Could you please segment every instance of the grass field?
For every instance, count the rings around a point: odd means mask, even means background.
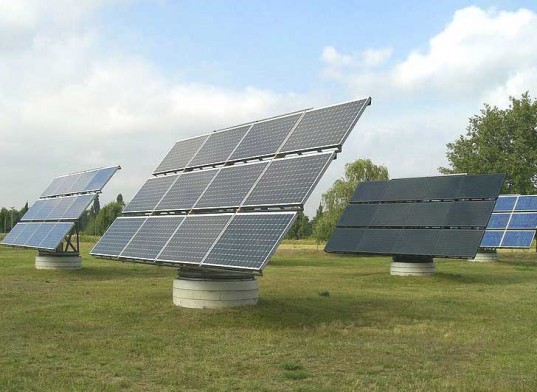
[[[303,247],[288,241],[279,249],[260,280],[260,300],[258,306],[223,310],[192,310],[174,307],[172,301],[173,269],[98,260],[84,254],[83,270],[77,271],[38,271],[34,269],[35,251],[15,250],[0,246],[0,391],[110,391],[129,390],[152,391],[341,391],[526,390],[537,391],[537,258],[535,253],[503,253],[500,263],[478,264],[460,260],[438,262],[436,275],[432,277],[390,277],[388,258],[365,258],[324,255],[312,242]],[[92,243],[83,242],[83,249],[86,254]]]

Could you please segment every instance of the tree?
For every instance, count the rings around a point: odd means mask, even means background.
[[[100,206],[99,195],[97,194],[93,202],[93,204],[90,210],[90,214],[92,217],[96,217],[99,214],[100,210]]]
[[[385,166],[372,164],[374,163],[368,159],[360,159],[345,165],[345,177],[336,180],[330,189],[322,195],[322,199],[321,204],[317,211],[318,216],[314,218],[315,222],[313,234],[317,242],[326,241],[330,236],[341,216],[357,186],[361,182],[367,181],[384,180],[388,180],[388,170]]]
[[[312,229],[311,224],[308,217],[301,211],[299,211],[296,218],[288,232],[287,237],[289,239],[296,239],[294,240],[303,239],[309,237],[312,233]]]
[[[480,114],[470,117],[466,135],[460,137],[453,142],[447,144],[447,151],[446,155],[449,161],[450,167],[440,167],[439,171],[444,174],[463,173],[495,173],[502,172],[506,173],[503,189],[504,193],[534,194],[537,190],[537,100],[532,99],[527,91],[518,99],[510,96],[510,104],[507,110],[485,104]]]
[[[105,205],[99,212],[95,217],[91,217],[85,229],[84,233],[91,235],[103,235],[104,233],[113,222],[121,213],[123,209],[123,205],[116,202],[112,202]]]
[[[124,200],[122,195],[121,193],[117,195],[116,201],[117,203],[122,205],[125,206]]]

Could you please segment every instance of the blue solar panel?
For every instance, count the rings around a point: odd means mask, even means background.
[[[507,229],[537,229],[537,213],[513,213]]]
[[[100,169],[86,186],[83,190],[86,191],[100,191],[106,184],[114,174],[120,167],[112,167],[108,168]]]
[[[480,247],[490,247],[494,248],[499,247],[504,233],[504,231],[492,231],[486,230],[481,243]]]
[[[502,196],[500,195],[497,200],[494,208],[494,212],[507,211],[512,211],[514,208],[517,198],[517,196]]]
[[[518,201],[515,208],[515,211],[537,211],[537,195],[523,195],[519,196]]]
[[[489,229],[503,229],[507,228],[507,227],[511,214],[507,213],[502,213],[498,214],[492,214],[488,224],[486,228]]]
[[[535,234],[535,230],[527,231],[516,231],[506,231],[501,244],[501,247],[524,248],[529,248],[533,240]]]

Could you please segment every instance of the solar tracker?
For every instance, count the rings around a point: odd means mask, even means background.
[[[21,219],[12,229],[2,242],[3,245],[35,248],[46,251],[52,251],[57,254],[61,253],[78,254],[78,221],[83,213],[115,172],[121,168],[118,166],[100,168],[58,177],[53,180],[39,199],[32,205]],[[63,243],[65,239],[65,249],[59,250],[59,245]],[[76,238],[76,243],[70,239],[73,234]]]
[[[179,267],[184,266],[214,270],[237,270],[261,273],[271,255],[324,172],[340,150],[344,141],[369,103],[369,98],[313,110],[309,109],[233,127],[177,142],[147,181],[90,253],[96,256]],[[142,218],[139,213],[152,214]]]
[[[396,179],[392,180],[360,183],[352,197],[325,249],[328,252],[423,256],[431,257],[473,257],[476,253],[495,205],[495,201],[501,188],[504,175],[467,176],[463,175]],[[482,194],[476,191],[481,186]]]
[[[530,248],[537,228],[537,195],[500,195],[497,200],[490,220],[487,225],[485,234],[481,243],[481,248]]]

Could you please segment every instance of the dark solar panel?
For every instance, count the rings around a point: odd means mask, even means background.
[[[388,181],[388,185],[385,193],[383,197],[383,201],[407,201],[424,200],[425,193],[427,189],[430,178],[428,177],[424,177],[420,178],[412,178],[396,179]]]
[[[303,204],[334,157],[334,153],[323,153],[325,154],[308,155],[295,158],[273,160],[243,204],[245,206],[258,206]]]
[[[94,255],[114,257],[118,257],[126,246],[143,224],[147,218],[145,217],[118,217],[112,224],[99,241],[91,251],[90,254]]]
[[[174,175],[172,176],[166,176],[150,178],[142,187],[131,201],[122,212],[134,212],[153,211],[159,203],[168,190],[177,179],[180,176]]]
[[[378,208],[373,216],[370,226],[384,227],[405,226],[405,223],[411,212],[413,208],[414,203],[388,203],[386,204],[378,204]]]
[[[485,198],[497,198],[502,186],[503,180],[505,176],[504,174],[489,174],[485,175],[467,175],[462,177],[457,198],[465,198],[469,199],[474,198],[478,199]]]
[[[219,215],[195,215],[187,216],[184,221],[157,258],[158,261],[191,264],[199,264],[213,245],[232,216],[231,214],[221,214]]]
[[[463,175],[452,175],[450,176],[441,176],[429,177],[429,181],[427,182],[427,186],[424,190],[422,196],[424,200],[450,200],[456,198],[459,190]]]
[[[481,242],[485,230],[475,230],[467,229],[451,230],[447,229],[441,231],[438,242],[435,248],[434,253],[435,256],[455,257],[466,258],[473,258],[476,254]]]
[[[195,209],[230,207],[239,207],[268,164],[267,162],[232,166],[221,169],[215,178],[195,205]]]
[[[419,203],[413,203],[413,208],[408,218],[405,223],[405,226],[412,227],[441,227],[445,225],[446,218],[451,206],[452,202],[423,202]]]
[[[262,270],[265,265],[290,226],[296,214],[295,212],[284,213],[236,214],[226,229],[203,261],[203,265],[220,266],[258,271]]]
[[[351,202],[373,202],[382,200],[388,186],[388,181],[373,181],[371,182],[363,182],[358,184],[358,186],[351,199]]]
[[[340,220],[337,225],[340,227],[350,226],[351,227],[360,227],[369,226],[378,207],[378,205],[374,204],[349,204],[343,214]]]
[[[401,234],[398,238],[393,250],[393,253],[399,255],[435,255],[434,251],[440,235],[441,229],[408,229],[406,230],[401,230]]]
[[[453,203],[446,219],[445,225],[455,227],[481,227],[485,228],[491,216],[492,211],[494,207],[495,201],[462,201]]]
[[[149,217],[137,232],[120,255],[121,258],[130,258],[132,257],[137,259],[153,261],[157,256],[175,231],[185,218],[182,216],[159,216],[157,217]]]
[[[246,133],[251,125],[248,125],[240,127],[212,133],[207,140],[196,154],[188,166],[193,167],[212,165],[226,162]]]
[[[219,171],[218,169],[212,169],[210,170],[200,170],[182,174],[168,191],[156,208],[156,210],[190,210],[194,206],[196,202]]]
[[[340,146],[354,126],[365,109],[370,104],[370,98],[361,100],[314,110],[307,111],[303,118],[296,127],[282,147],[280,152],[289,152],[335,146]]]
[[[336,227],[334,231],[330,237],[326,245],[324,250],[327,252],[334,252],[351,253],[356,252],[359,244],[366,230],[365,229],[342,227]]]
[[[302,114],[301,113],[255,123],[233,153],[229,160],[238,160],[275,155],[278,150]]]
[[[364,233],[356,251],[361,253],[382,254],[393,254],[393,250],[398,239],[401,233],[401,229],[367,229]]]
[[[204,135],[202,136],[196,137],[176,142],[172,149],[168,153],[164,159],[155,170],[154,174],[162,173],[172,171],[177,171],[186,168],[188,164],[207,139],[209,135]]]

